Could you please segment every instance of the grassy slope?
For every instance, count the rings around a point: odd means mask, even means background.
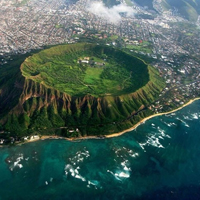
[[[181,0],[177,1],[167,0],[166,1],[170,6],[171,7],[175,6],[174,7],[178,8],[179,11],[181,15],[185,17],[191,21],[196,21],[198,17],[199,6],[197,2],[196,4],[193,0]]]
[[[178,9],[179,13],[184,17],[191,21],[196,21],[200,12],[200,0],[162,0],[161,4],[164,9],[166,10],[173,9],[174,7]],[[153,0],[145,0],[143,1],[139,0],[135,0],[135,2],[142,6],[148,6],[149,9],[153,9],[153,3],[152,5]]]
[[[103,47],[81,43],[83,44],[63,45],[45,50],[29,58],[22,64],[22,74],[28,78],[48,86],[48,87],[52,87],[73,96],[81,96],[88,94],[98,97],[99,96],[104,96],[108,94],[115,95],[121,95],[125,93],[133,92],[144,85],[148,82],[148,72],[145,64],[141,61],[121,51],[116,50],[109,47]],[[105,62],[105,66],[97,66],[91,67],[87,64],[77,64],[78,58],[93,57],[94,61]],[[106,57],[106,61],[102,58]]]
[[[164,8],[169,9],[175,7],[176,7],[181,15],[191,21],[196,21],[200,12],[200,0],[174,0],[163,0],[163,4]]]

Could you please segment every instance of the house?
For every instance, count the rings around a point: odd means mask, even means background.
[[[95,65],[102,66],[106,65],[104,64],[106,63],[95,62]]]

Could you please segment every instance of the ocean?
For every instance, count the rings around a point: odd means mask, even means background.
[[[24,144],[20,146],[16,146],[0,148],[0,200],[37,200],[60,200],[64,199],[81,200],[88,199],[109,200],[113,199],[126,200],[200,200],[200,100],[199,100],[176,112],[166,115],[155,117],[142,124],[134,130],[118,137],[105,139],[91,139],[72,141],[74,142],[58,139],[51,139]]]

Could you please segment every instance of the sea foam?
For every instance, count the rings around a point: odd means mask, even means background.
[[[20,163],[24,158],[23,154],[19,154],[19,156],[13,164],[10,164],[12,165],[8,168],[12,171],[17,167],[17,168],[21,168],[24,166]]]

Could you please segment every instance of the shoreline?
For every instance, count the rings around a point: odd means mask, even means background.
[[[170,114],[182,109],[187,106],[194,102],[194,101],[199,100],[200,100],[200,97],[193,99],[188,102],[180,107],[171,111],[166,112],[162,113],[158,113],[153,115],[151,115],[143,119],[132,127],[123,131],[122,131],[118,133],[114,133],[110,135],[106,135],[105,138],[109,138],[116,137],[120,136],[128,132],[132,131],[138,127],[138,126],[142,124],[146,121],[152,118],[159,116]]]
[[[118,133],[114,133],[109,135],[97,136],[90,136],[75,138],[68,138],[60,136],[52,135],[44,135],[39,137],[41,138],[30,140],[28,140],[22,143],[16,144],[18,145],[27,144],[25,143],[35,142],[40,140],[53,139],[62,139],[73,142],[73,141],[75,142],[79,140],[92,139],[105,139],[110,138],[117,137],[134,130],[140,125],[147,121],[148,120],[155,117],[165,115],[170,114],[182,109],[183,108],[189,105],[195,101],[198,100],[200,100],[200,97],[193,99],[188,102],[180,107],[168,112],[154,114],[147,117],[143,119],[132,127],[123,131],[122,131]]]

